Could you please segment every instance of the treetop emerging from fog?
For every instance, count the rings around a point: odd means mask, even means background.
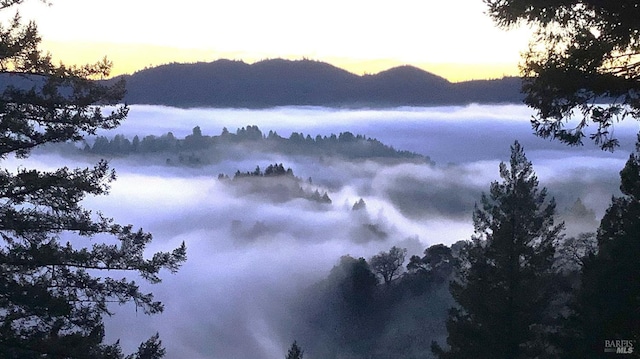
[[[628,117],[640,118],[640,7],[639,1],[624,0],[610,1],[583,0],[561,1],[501,0],[484,0],[489,7],[488,13],[499,26],[507,28],[520,24],[532,25],[536,30],[521,68],[524,77],[523,90],[526,104],[536,109],[538,114],[531,121],[536,132],[540,137],[557,139],[569,145],[581,145],[587,136],[604,150],[612,150],[619,144],[613,133],[613,124]],[[594,132],[586,132],[587,126],[592,123],[596,125]]]

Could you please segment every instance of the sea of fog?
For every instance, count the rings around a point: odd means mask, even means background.
[[[509,146],[518,139],[533,164],[542,184],[557,201],[560,213],[579,199],[601,217],[612,195],[618,193],[618,173],[632,149],[639,124],[625,121],[615,128],[623,145],[613,153],[604,152],[591,145],[572,148],[533,136],[529,121],[534,112],[523,106],[491,106],[473,105],[464,107],[368,109],[334,109],[311,107],[291,107],[257,110],[231,109],[181,109],[153,106],[132,106],[127,120],[116,130],[100,133],[107,136],[123,134],[129,137],[172,133],[181,139],[199,125],[204,135],[219,135],[225,126],[229,131],[255,124],[266,134],[271,130],[286,138],[293,132],[323,136],[348,131],[369,136],[395,148],[427,155],[437,164],[386,163],[247,152],[238,157],[199,167],[170,166],[144,157],[109,158],[118,175],[108,196],[87,199],[85,203],[124,224],[131,223],[155,235],[149,251],[169,250],[186,241],[189,259],[177,275],[164,274],[162,284],[147,286],[166,306],[164,314],[148,317],[129,305],[114,308],[116,315],[107,320],[107,341],[119,340],[128,352],[158,331],[170,358],[245,358],[266,359],[283,357],[296,336],[297,318],[289,307],[301,290],[326,276],[342,255],[367,258],[394,245],[406,247],[410,254],[419,254],[429,245],[469,239],[473,231],[471,216],[474,204],[498,176],[498,162],[509,160]],[[233,174],[236,170],[249,171],[275,162],[282,163],[301,178],[312,177],[314,186],[328,193],[333,203],[322,205],[301,199],[277,203],[255,195],[234,191],[216,178],[219,173]],[[89,166],[98,158],[37,152],[24,163],[10,158],[3,163],[6,168],[28,167]],[[366,203],[366,211],[352,211],[353,204],[362,197]]]

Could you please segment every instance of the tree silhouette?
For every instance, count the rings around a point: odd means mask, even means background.
[[[639,59],[640,51],[640,3],[636,0],[603,1],[585,0],[558,1],[506,0],[484,0],[489,7],[489,14],[501,27],[509,27],[519,23],[527,23],[537,29],[528,51],[524,57],[523,74],[524,78],[523,89],[526,95],[525,103],[537,110],[537,117],[531,122],[537,134],[545,138],[554,138],[571,145],[582,144],[583,138],[587,136],[603,149],[612,150],[619,144],[612,131],[614,123],[626,117],[640,118],[640,63]],[[592,133],[586,134],[587,127],[592,122],[597,129]]]
[[[636,146],[636,153],[631,155],[620,173],[622,197],[613,198],[611,204],[604,215],[597,233],[598,247],[597,254],[592,252],[583,260],[581,284],[565,329],[565,358],[601,358],[604,354],[604,340],[635,340],[636,346],[630,357],[638,358],[637,345],[640,341],[640,287],[637,282],[640,277],[640,203],[640,140]]]
[[[139,346],[137,353],[127,356],[126,359],[158,359],[162,358],[166,354],[166,350],[162,347],[162,343],[159,339],[159,335],[156,333],[153,337]]]
[[[296,341],[294,341],[288,352],[287,357],[286,355],[285,359],[303,359],[303,350],[298,346]]]
[[[373,272],[382,277],[385,284],[390,284],[393,279],[401,273],[407,250],[394,246],[387,252],[381,252],[373,256],[369,262]]]
[[[424,252],[424,256],[420,257],[415,255],[410,258],[407,268],[410,272],[425,275],[431,281],[441,282],[448,279],[454,269],[456,264],[456,260],[453,256],[451,248],[443,244],[439,244],[428,247]]]
[[[81,202],[86,196],[106,194],[115,175],[104,160],[94,167],[82,169],[62,168],[52,171],[29,169],[22,164],[15,170],[0,168],[0,356],[7,358],[123,358],[118,344],[108,345],[102,343],[104,335],[103,316],[110,315],[109,303],[133,303],[144,312],[149,314],[161,312],[163,307],[151,294],[142,292],[135,281],[113,276],[131,272],[151,283],[160,283],[159,270],[167,269],[174,273],[187,256],[184,244],[172,252],[156,253],[148,260],[144,255],[145,246],[152,240],[151,235],[128,225],[120,225],[99,213],[94,213],[82,207]],[[38,48],[40,40],[35,23],[23,24],[17,14],[8,25],[0,28],[0,72],[5,85],[0,90],[0,162],[11,155],[20,160],[29,156],[30,150],[44,144],[80,140],[87,134],[95,134],[97,129],[114,129],[126,116],[128,108],[117,104],[124,92],[124,84],[120,82],[112,86],[101,85],[91,79],[107,77],[111,64],[106,60],[90,66],[71,67],[53,65],[48,55],[42,55]],[[157,337],[151,337],[134,357],[158,357],[164,354]],[[23,2],[19,0],[0,1],[0,10]],[[116,105],[109,113],[97,105]]]
[[[352,210],[355,211],[366,209],[366,204],[364,200],[364,199],[361,198],[357,201],[356,201],[352,207]]]
[[[500,163],[501,182],[492,182],[488,196],[483,193],[481,207],[476,206],[473,217],[475,234],[462,250],[459,278],[451,283],[451,293],[458,305],[450,310],[447,326],[449,350],[444,352],[435,342],[432,350],[441,358],[512,358],[539,357],[545,353],[550,343],[545,336],[549,325],[549,310],[552,299],[556,294],[554,288],[555,273],[553,268],[554,244],[563,225],[554,225],[555,203],[546,199],[546,189],[538,189],[538,181],[531,164],[526,158],[522,147],[516,142],[511,148],[510,164]]]

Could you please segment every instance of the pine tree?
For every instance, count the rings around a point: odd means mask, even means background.
[[[61,168],[53,171],[30,169],[23,163],[15,169],[0,167],[0,358],[123,358],[118,344],[102,344],[104,335],[103,316],[110,315],[109,304],[134,302],[136,307],[149,314],[161,312],[163,307],[151,294],[142,292],[136,282],[122,277],[129,272],[151,283],[159,283],[159,270],[176,271],[187,255],[184,244],[172,252],[156,253],[149,260],[144,256],[145,247],[152,239],[151,235],[128,225],[121,225],[102,215],[83,208],[81,202],[88,195],[104,195],[116,174],[101,160],[95,167],[82,169]],[[0,90],[0,162],[13,155],[19,160],[27,158],[33,148],[46,144],[82,140],[85,135],[94,135],[98,129],[113,129],[127,116],[128,107],[116,105],[124,94],[124,84],[119,82],[112,86],[101,85],[93,79],[107,77],[111,65],[106,59],[94,65],[71,67],[52,64],[50,57],[42,54],[38,48],[40,40],[35,23],[23,24],[17,14],[10,23],[0,28],[0,75],[3,84]],[[164,354],[157,337],[152,337],[135,357],[158,357]],[[0,1],[0,10],[22,3],[22,0]],[[101,105],[115,105],[109,113]]]
[[[285,359],[303,359],[303,350],[298,346],[296,341],[294,341],[288,352],[288,353]]]
[[[634,153],[630,156],[624,168],[620,173],[622,197],[613,198],[612,202],[601,221],[597,234],[598,246],[597,254],[592,253],[584,259],[581,276],[581,285],[572,308],[572,312],[567,321],[564,357],[569,358],[600,358],[604,356],[605,340],[634,340],[634,352],[624,357],[640,358],[639,348],[640,342],[640,286],[638,282],[640,273],[640,137]]]
[[[459,278],[451,283],[451,292],[458,306],[451,309],[447,323],[449,351],[444,351],[435,342],[432,349],[441,358],[542,358],[549,343],[545,335],[551,324],[549,310],[554,293],[554,283],[555,273],[553,268],[554,244],[563,225],[554,225],[555,204],[553,200],[547,201],[547,191],[538,189],[538,181],[531,164],[526,158],[522,147],[516,142],[511,148],[510,165],[500,163],[500,175],[503,182],[492,182],[488,196],[483,194],[480,207],[476,206],[473,217],[475,234],[462,250]]]

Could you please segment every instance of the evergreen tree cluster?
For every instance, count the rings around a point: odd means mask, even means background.
[[[635,153],[631,154],[620,174],[621,182],[620,189],[623,195],[619,197],[614,197],[602,220],[596,236],[598,248],[586,252],[581,262],[580,287],[571,302],[570,309],[560,341],[566,358],[595,358],[602,354],[605,341],[631,341],[632,352],[628,351],[629,345],[625,346],[624,357],[640,358],[640,269],[640,194],[640,137],[639,135]],[[613,346],[613,355],[618,351],[618,346]]]
[[[500,181],[493,182],[472,215],[475,233],[471,240],[451,247],[438,245],[427,248],[422,256],[412,256],[404,271],[405,250],[395,247],[367,259],[344,256],[326,279],[309,290],[302,312],[311,326],[308,347],[320,357],[412,358],[426,356],[425,338],[438,337],[438,325],[446,326],[446,344],[436,338],[430,349],[440,358],[596,358],[620,354],[639,359],[640,320],[640,137],[636,149],[620,173],[622,197],[613,197],[595,236],[597,247],[591,247],[588,234],[571,242],[562,238],[562,224],[555,223],[555,202],[548,199],[519,143],[513,145],[509,164],[500,164]],[[0,358],[93,358],[126,359],[160,358],[166,353],[157,334],[140,345],[137,352],[125,357],[118,343],[104,344],[104,317],[112,314],[110,305],[132,303],[146,314],[160,313],[164,306],[132,280],[119,276],[128,272],[152,284],[160,283],[160,270],[177,271],[187,257],[184,243],[174,250],[146,255],[145,250],[153,236],[81,206],[87,195],[105,195],[116,175],[104,160],[89,168],[43,170],[0,168]],[[486,0],[490,15],[503,27],[523,21],[538,25],[538,40],[527,55],[525,66],[525,101],[539,111],[532,123],[538,135],[580,145],[591,121],[597,130],[588,137],[605,150],[618,146],[611,129],[615,122],[626,117],[640,118],[638,43],[640,5],[635,1],[570,1]],[[126,116],[129,108],[118,104],[124,95],[124,82],[102,83],[93,80],[108,76],[111,65],[107,60],[83,66],[56,65],[38,49],[40,38],[34,23],[23,24],[18,14],[0,28],[2,86],[0,93],[0,163],[13,155],[19,162],[42,144],[80,141],[96,132],[116,128]],[[265,135],[254,125],[231,134],[225,128],[220,136],[204,136],[198,126],[182,140],[169,133],[162,136],[98,138],[87,152],[114,154],[211,151],[235,144],[263,150],[310,155],[337,155],[352,159],[379,157],[413,159],[429,162],[428,158],[383,145],[378,141],[348,132],[324,137],[293,133],[287,140],[272,132]],[[247,178],[299,181],[280,164],[237,177],[239,181]],[[302,358],[303,350],[294,341],[287,358]],[[582,115],[576,127],[564,127],[577,108]],[[18,4],[23,0],[2,0],[0,11]],[[563,255],[571,255],[575,267],[561,265]],[[329,198],[316,190],[309,198],[321,201]],[[608,106],[598,105],[602,99],[618,99]],[[449,296],[441,294],[450,280]],[[364,201],[353,206],[355,210],[364,208]],[[116,106],[104,113],[104,105]],[[438,319],[450,307],[447,318]]]
[[[397,150],[374,139],[361,135],[354,135],[348,131],[338,135],[322,136],[318,135],[314,137],[300,133],[294,132],[287,138],[282,137],[272,130],[266,135],[256,126],[248,126],[237,129],[236,134],[230,133],[225,127],[220,135],[216,136],[203,135],[200,127],[196,126],[189,135],[182,139],[177,138],[170,132],[161,136],[148,135],[141,139],[137,135],[131,140],[122,135],[117,135],[110,139],[105,136],[97,136],[92,145],[87,143],[84,148],[85,152],[103,155],[122,156],[136,154],[147,154],[154,153],[181,155],[181,162],[192,163],[196,160],[187,158],[188,154],[200,153],[198,157],[205,157],[205,153],[219,153],[238,145],[246,146],[256,151],[268,151],[277,153],[316,156],[339,156],[347,159],[392,158],[430,162],[429,158],[409,151]]]
[[[426,249],[424,260],[432,263],[433,268],[424,266],[423,270],[416,270],[405,263],[406,249],[393,247],[368,259],[343,256],[326,278],[308,289],[304,294],[299,310],[305,325],[297,330],[304,338],[303,344],[310,356],[326,358],[403,358],[430,357],[430,341],[442,338],[446,309],[453,303],[447,291],[447,283],[452,277],[457,260],[448,246],[436,245]],[[412,260],[424,259],[415,255]]]
[[[640,333],[640,288],[638,284],[640,247],[640,137],[637,152],[632,154],[620,174],[622,197],[615,197],[600,224],[597,234],[587,233],[568,238],[563,235],[563,223],[556,223],[556,204],[540,186],[532,165],[518,141],[512,146],[510,161],[499,166],[501,180],[492,183],[488,194],[483,195],[473,214],[475,233],[470,240],[456,243],[450,247],[442,244],[430,246],[422,256],[412,256],[404,268],[405,250],[395,246],[370,258],[343,257],[327,278],[309,289],[304,301],[305,326],[299,329],[309,354],[325,358],[413,358],[418,357],[461,358],[600,358],[624,354],[631,358],[639,357],[636,347]],[[590,217],[592,213],[578,200],[576,210]],[[361,199],[354,206],[354,211],[365,205]]]
[[[232,179],[227,175],[222,173],[218,175],[218,180],[227,183],[235,184],[244,188],[249,187],[249,191],[253,193],[260,193],[272,199],[277,202],[285,202],[297,198],[303,198],[312,201],[325,204],[329,204],[333,203],[326,191],[321,193],[319,189],[311,185],[311,177],[307,186],[303,186],[303,180],[295,176],[291,168],[286,169],[282,163],[278,164],[269,164],[263,172],[259,165],[252,171],[241,172],[237,170]]]
[[[631,155],[620,175],[623,197],[613,198],[597,232],[597,247],[593,245],[592,235],[586,233],[574,238],[564,238],[561,232],[563,225],[554,223],[555,207],[553,199],[548,200],[545,188],[539,190],[537,178],[517,141],[513,146],[509,165],[500,164],[501,181],[492,183],[489,194],[482,197],[481,206],[477,206],[473,216],[475,235],[461,249],[459,269],[449,288],[457,305],[450,309],[447,321],[447,348],[433,342],[433,352],[440,358],[600,358],[624,353],[633,358],[640,357],[635,347],[640,335],[640,296],[638,256],[640,252],[640,137],[637,152]]]
[[[267,166],[264,173],[258,165],[255,170],[251,172],[241,172],[239,169],[234,175],[234,179],[238,179],[246,177],[273,177],[284,176],[295,177],[291,168],[285,169],[282,163],[278,164],[271,164]],[[229,177],[221,173],[218,178],[227,178]]]
[[[447,325],[449,350],[444,352],[436,344],[435,351],[442,358],[535,358],[546,354],[551,342],[547,336],[552,333],[555,313],[551,310],[553,298],[559,293],[559,275],[554,267],[555,245],[559,239],[562,224],[554,224],[555,204],[553,200],[548,201],[546,190],[538,188],[538,181],[531,164],[526,158],[522,147],[517,142],[513,145],[509,164],[501,163],[500,169],[501,182],[492,182],[489,195],[482,195],[481,206],[476,206],[473,219],[476,234],[463,250],[463,263],[456,279],[451,284],[451,292],[459,307],[451,309]]]

